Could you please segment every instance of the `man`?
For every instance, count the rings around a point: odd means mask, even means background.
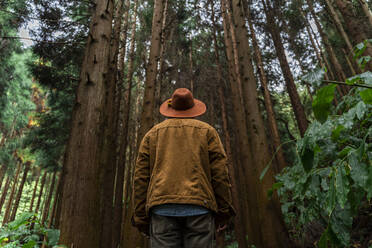
[[[206,107],[204,103],[194,98],[192,94],[188,89],[180,88],[173,93],[172,98],[164,102],[160,108],[160,113],[169,118],[151,129],[144,137],[140,146],[136,163],[133,188],[134,214],[132,220],[134,225],[143,233],[150,235],[150,244],[152,248],[165,247],[183,247],[187,248],[196,247],[212,247],[215,227],[215,221],[218,229],[223,229],[228,220],[235,214],[232,204],[231,195],[231,186],[229,179],[225,151],[216,130],[206,123],[192,118],[206,113]]]

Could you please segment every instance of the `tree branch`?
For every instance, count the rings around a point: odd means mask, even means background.
[[[349,84],[342,82],[338,81],[326,80],[322,80],[322,83],[333,84],[344,85],[348,86],[361,87],[365,88],[372,89],[372,86],[361,84]]]

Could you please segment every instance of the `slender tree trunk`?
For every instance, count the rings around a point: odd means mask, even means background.
[[[11,212],[12,206],[13,201],[16,188],[18,182],[18,178],[22,167],[22,163],[20,162],[19,161],[17,168],[14,178],[12,187],[11,192],[8,199],[5,212],[4,215],[2,225],[4,225],[7,223],[8,223]]]
[[[55,225],[53,225],[53,224],[56,218],[56,213],[58,201],[58,191],[60,187],[62,177],[61,172],[58,177],[57,184],[57,185],[54,195],[55,193],[54,199],[50,216],[47,227],[50,228]]]
[[[42,197],[45,185],[47,176],[47,171],[45,171],[43,176],[41,180],[41,184],[39,193],[37,202],[36,207],[34,212],[37,214],[38,214],[39,210],[39,208],[41,204]]]
[[[264,70],[261,53],[256,37],[250,14],[248,9],[247,14],[248,23],[251,33],[252,44],[253,44],[255,58],[258,69],[264,96],[265,106],[267,112],[267,116],[269,124],[271,136],[273,141],[274,151],[278,151],[276,153],[277,164],[276,173],[279,173],[286,165],[286,163],[282,149],[280,149],[281,142],[279,133],[276,121],[270,94],[268,87],[268,81]]]
[[[138,144],[142,139],[145,134],[152,126],[154,122],[153,114],[154,104],[154,97],[156,81],[158,69],[158,63],[160,56],[161,37],[162,29],[162,24],[164,8],[164,2],[160,0],[155,0],[154,5],[154,11],[152,23],[152,30],[150,52],[148,63],[146,69],[145,91],[143,99],[143,107],[141,117]]]
[[[239,217],[239,211],[238,214],[238,219],[242,219],[242,223],[246,224],[241,226],[245,234],[242,238],[238,232],[238,242],[244,244],[254,244],[258,247],[262,247],[262,241],[260,232],[258,228],[254,228],[252,223],[258,223],[257,206],[249,203],[257,202],[256,195],[253,188],[249,187],[245,187],[245,183],[248,167],[252,160],[252,156],[248,141],[249,140],[245,115],[244,108],[241,103],[242,102],[239,84],[240,78],[239,67],[235,66],[236,57],[234,56],[232,40],[230,30],[233,26],[229,17],[229,15],[226,9],[226,4],[225,0],[221,0],[221,9],[223,17],[224,35],[227,59],[228,59],[230,84],[232,93],[232,99],[234,116],[236,128],[236,137],[238,145],[237,148],[237,153],[239,156],[240,166],[239,170],[243,173],[238,173],[239,179],[239,192],[246,191],[241,195],[242,201],[242,206],[246,205],[246,208],[242,208],[240,213],[242,217]],[[245,239],[245,235],[249,236],[249,240]],[[243,247],[248,247],[248,245],[244,245]]]
[[[43,213],[41,221],[42,224],[45,224],[48,218],[50,207],[51,202],[54,190],[55,183],[56,177],[56,170],[53,174],[52,179],[50,186],[49,192],[45,202],[44,207]]]
[[[344,29],[340,19],[330,0],[325,0],[325,1],[327,5],[335,25],[338,31],[342,37],[346,44],[348,53],[345,53],[348,59],[349,58],[354,56],[353,47],[349,38]],[[361,71],[356,63],[352,63],[355,68],[355,69],[352,70],[358,70],[359,74]]]
[[[289,238],[281,215],[279,203],[277,196],[275,196],[271,199],[267,199],[267,192],[272,186],[274,182],[273,171],[270,167],[268,173],[260,183],[259,176],[269,162],[271,156],[268,148],[268,144],[263,121],[258,103],[257,84],[254,75],[249,43],[247,38],[248,34],[245,25],[243,5],[241,0],[233,0],[231,7],[234,27],[231,28],[236,30],[236,44],[233,52],[239,55],[239,61],[235,63],[240,67],[240,73],[237,77],[241,77],[244,105],[246,109],[246,116],[250,145],[251,154],[253,154],[251,162],[247,168],[247,175],[246,179],[250,184],[250,194],[256,194],[256,197],[251,198],[256,201],[250,201],[249,204],[256,205],[257,212],[253,212],[258,218],[258,223],[251,222],[253,228],[259,227],[260,235],[262,239],[263,247],[289,247]],[[261,245],[256,246],[261,247]]]
[[[34,202],[35,199],[38,186],[38,183],[40,178],[40,174],[41,174],[40,170],[38,170],[36,179],[34,187],[32,196],[30,205],[29,212],[32,212],[33,208]]]
[[[369,9],[368,4],[366,0],[359,0],[359,4],[360,3],[364,13],[367,17],[369,22],[370,27],[372,28],[372,15],[370,10]]]
[[[122,20],[124,0],[118,0],[115,9],[113,32],[110,51],[109,54],[110,59],[109,72],[107,76],[107,81],[104,82],[107,84],[104,110],[105,121],[104,126],[103,137],[104,141],[102,149],[102,159],[101,163],[105,165],[105,168],[103,174],[103,182],[101,196],[101,214],[103,218],[102,224],[101,247],[110,247],[117,248],[113,243],[113,228],[114,196],[115,184],[116,156],[111,153],[117,150],[116,134],[117,128],[117,111],[115,103],[116,90],[119,83],[117,76],[118,68],[118,58],[120,38],[120,31],[122,24]],[[116,103],[120,101],[120,99],[116,99]]]
[[[155,123],[159,123],[161,119],[161,115],[158,109],[160,106],[162,102],[161,101],[161,96],[163,76],[163,71],[165,55],[166,47],[167,43],[166,34],[165,26],[166,27],[168,8],[168,0],[165,0],[164,6],[164,10],[162,23],[161,44],[160,51],[159,66],[159,70],[156,88],[155,91],[155,98],[156,102],[154,110],[155,122]],[[171,37],[172,35],[173,30],[172,28]]]
[[[56,229],[60,229],[60,224],[61,210],[63,195],[63,187],[65,175],[62,167],[62,171],[60,174],[59,181],[56,193],[55,200],[55,204],[56,208],[54,216],[54,225],[53,225]]]
[[[344,50],[346,49],[342,49],[342,50],[344,54],[344,56],[351,72],[353,76],[354,75],[355,75],[357,74],[353,66],[352,62],[351,62],[349,57],[346,51]]]
[[[120,238],[121,234],[121,229],[123,206],[123,190],[124,176],[125,167],[128,166],[125,162],[126,155],[126,151],[128,140],[128,126],[130,114],[130,106],[133,76],[134,68],[133,69],[135,55],[134,53],[135,43],[137,8],[137,0],[134,0],[134,15],[132,23],[131,32],[131,41],[129,55],[129,61],[127,77],[127,88],[126,94],[124,98],[124,104],[125,108],[123,116],[122,126],[122,130],[120,138],[121,142],[120,147],[119,157],[117,167],[117,175],[115,195],[114,210],[113,237],[114,247],[118,247],[122,243]]]
[[[6,199],[6,197],[8,193],[8,191],[10,184],[11,181],[9,176],[8,176],[4,186],[2,192],[0,200],[0,213],[2,210],[2,208]]]
[[[1,188],[3,183],[3,179],[5,178],[6,171],[6,167],[4,165],[0,165],[0,190]]]
[[[103,186],[107,169],[103,162],[107,161],[105,154],[108,146],[104,146],[105,142],[105,126],[111,121],[106,114],[108,104],[107,93],[111,86],[107,82],[110,65],[110,46],[112,31],[113,0],[97,1],[93,13],[84,57],[80,77],[76,101],[73,112],[71,131],[65,154],[64,168],[63,189],[60,224],[60,243],[67,246],[96,248],[102,247],[103,223],[104,218],[102,196],[105,191]]]
[[[285,51],[280,35],[279,29],[276,24],[274,14],[272,7],[268,4],[267,0],[262,0],[264,6],[268,28],[273,40],[276,51],[280,64],[286,84],[287,90],[289,95],[296,119],[301,136],[305,135],[308,125],[308,121],[307,121],[305,112],[298,93],[296,85],[295,85],[293,76],[291,72],[289,64],[286,57]]]
[[[232,162],[232,155],[230,143],[231,141],[228,129],[226,108],[224,99],[223,84],[224,86],[222,68],[220,61],[219,49],[217,40],[214,7],[212,2],[210,2],[211,9],[212,13],[211,19],[213,24],[213,36],[215,59],[217,66],[217,73],[219,84],[218,89],[219,99],[221,107],[222,119],[223,127],[225,138],[225,147],[228,158],[229,172],[232,184],[232,188],[233,204],[237,212],[237,216],[235,218],[235,224],[234,226],[239,246],[243,247],[247,247],[247,241],[245,238],[244,224],[243,219],[241,215],[242,211],[240,208],[238,191],[238,186],[236,182],[236,174],[234,165]],[[221,247],[223,247],[221,243]]]
[[[354,10],[353,4],[351,0],[335,0],[335,4],[336,4],[345,22],[346,28],[350,37],[352,37],[354,41],[354,45],[363,42],[369,38],[365,30],[371,30],[372,26],[367,24],[367,28],[364,27],[366,23],[360,17],[354,13],[353,8]],[[367,47],[363,55],[366,56],[372,56],[372,45],[369,43],[367,43]],[[370,61],[367,66],[368,70],[372,70],[372,61]]]
[[[319,22],[313,7],[312,0],[306,0],[315,23],[317,27],[319,33],[322,38],[323,41],[327,52],[330,58],[332,63],[335,70],[335,79],[341,81],[345,81],[346,77],[343,70],[341,65],[338,60],[335,54],[327,36],[323,31],[323,30]],[[344,95],[347,92],[343,92]]]
[[[25,182],[26,182],[28,171],[29,173],[31,163],[30,162],[26,162],[28,163],[25,163],[25,167],[21,181],[16,197],[16,198],[13,209],[11,215],[10,220],[8,221],[12,221],[15,219],[17,211],[22,194]]]

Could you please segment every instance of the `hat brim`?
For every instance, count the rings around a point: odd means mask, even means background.
[[[192,108],[185,110],[177,110],[171,107],[168,103],[171,99],[169,99],[162,103],[162,104],[159,109],[160,114],[167,117],[172,117],[187,118],[200,116],[206,112],[206,106],[203,102],[199,100],[194,98],[194,105]]]

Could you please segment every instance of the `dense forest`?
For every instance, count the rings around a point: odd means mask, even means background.
[[[215,245],[219,247],[281,248],[288,247],[351,247],[372,248],[372,240],[372,0],[200,0],[0,0],[0,226],[0,247],[24,247],[125,248],[148,247],[150,242],[131,225],[132,207],[132,177],[139,143],[149,128],[165,119],[159,113],[159,105],[168,98],[176,88],[187,88],[207,105],[207,113],[199,118],[212,125],[220,134],[227,154],[234,206],[237,213],[224,232],[217,233]],[[19,30],[29,31],[29,36]]]

